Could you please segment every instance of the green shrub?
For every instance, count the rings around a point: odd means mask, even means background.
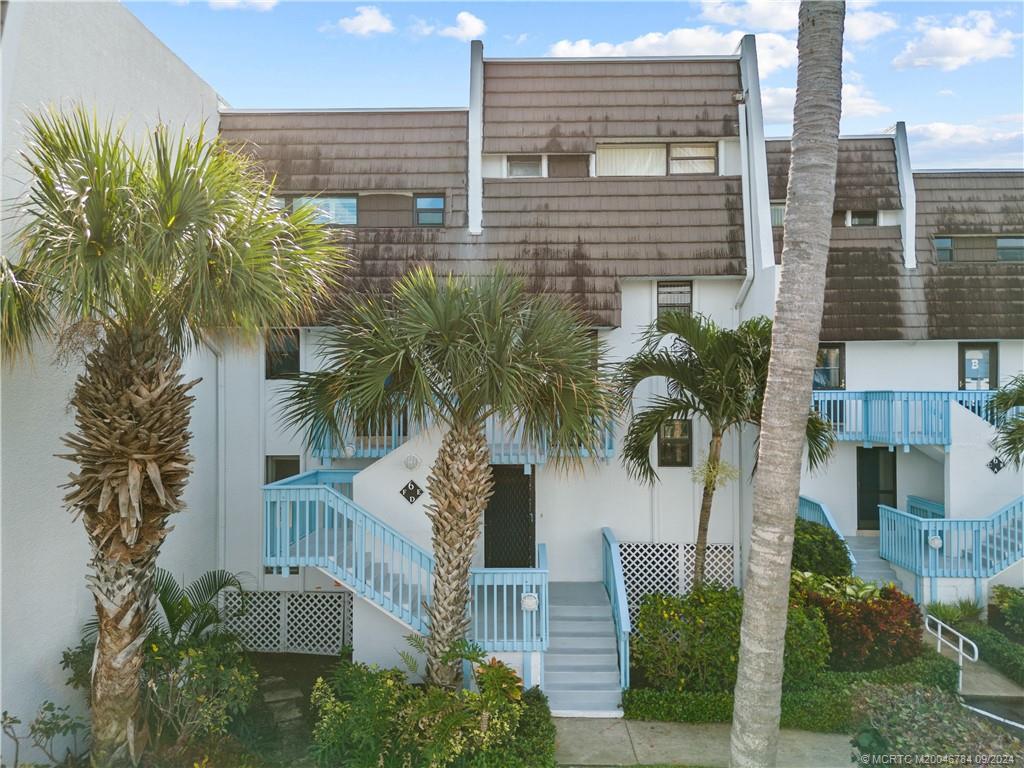
[[[982,624],[965,622],[957,625],[956,629],[974,641],[978,647],[980,659],[999,671],[1018,684],[1024,685],[1024,645],[1015,642],[999,631]]]
[[[880,668],[909,661],[920,653],[923,618],[912,598],[890,585],[879,588],[854,577],[833,579],[807,578],[805,574],[794,574],[793,590],[795,598],[821,610],[827,628],[831,647],[829,666],[837,670],[863,670]]]
[[[665,690],[731,691],[735,685],[742,613],[742,595],[737,589],[707,586],[685,596],[649,595],[642,602],[631,646],[631,654],[637,673],[637,684]],[[785,680],[788,685],[806,685],[824,667],[829,655],[828,635],[820,613],[814,609],[794,607],[790,609],[786,640]]]
[[[313,732],[313,752],[320,764],[334,768],[405,768],[412,766],[427,768],[546,768],[554,766],[554,728],[545,696],[537,689],[522,693],[520,678],[506,665],[495,660],[473,667],[477,691],[452,691],[432,686],[411,686],[400,671],[344,662],[338,666],[328,682],[317,680],[310,700],[316,720]]]
[[[1024,639],[1024,588],[1018,588],[1001,585],[997,585],[992,588],[990,596],[989,615],[989,622],[998,629],[1005,629],[1009,633],[1019,639]]]
[[[976,622],[980,620],[982,610],[980,605],[971,600],[963,599],[953,603],[930,603],[927,607],[927,612],[940,621],[950,626],[965,622]]]
[[[958,664],[928,648],[919,658],[907,663],[868,672],[821,672],[811,688],[801,689],[783,688],[781,727],[811,731],[838,733],[849,732],[854,725],[853,706],[856,686],[868,683],[893,686],[913,682],[955,693],[958,680]],[[623,705],[625,716],[631,719],[697,723],[729,722],[732,716],[733,696],[728,692],[705,692],[671,691],[634,688],[624,692]]]
[[[795,525],[792,564],[793,571],[811,572],[828,576],[850,576],[852,571],[852,566],[846,545],[836,532],[830,527],[798,518]]]
[[[855,759],[866,762],[865,758],[882,755],[1008,755],[1024,757],[1022,743],[1006,731],[964,709],[955,696],[935,688],[916,684],[900,686],[884,686],[868,684],[859,687],[856,692],[853,716],[857,730],[853,740]]]

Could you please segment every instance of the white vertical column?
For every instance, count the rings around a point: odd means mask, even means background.
[[[482,234],[482,147],[483,125],[483,45],[481,40],[472,40],[471,45],[470,90],[468,121],[468,146],[467,191],[468,229],[470,234],[477,235]]]
[[[898,182],[902,206],[900,224],[903,243],[904,264],[906,268],[916,268],[916,194],[912,172],[908,140],[905,123],[901,121],[896,123],[894,140],[897,165]]]

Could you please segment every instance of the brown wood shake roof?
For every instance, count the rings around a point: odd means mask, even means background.
[[[629,60],[575,61],[571,59],[555,59],[548,61],[484,60],[484,153],[559,153],[592,152],[602,140],[628,138],[667,141],[675,138],[726,137],[739,135],[737,102],[734,96],[742,90],[738,60]]]

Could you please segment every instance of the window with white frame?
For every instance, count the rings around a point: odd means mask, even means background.
[[[348,196],[297,197],[293,199],[293,208],[297,208],[308,204],[314,206],[318,211],[317,219],[320,223],[334,225],[357,225],[358,198],[353,195]]]
[[[692,314],[692,297],[693,285],[691,281],[657,282],[657,316],[660,317],[669,312],[677,312],[685,314]]]
[[[770,218],[772,227],[782,227],[784,224],[784,218],[786,206],[785,202],[772,202],[770,205]]]
[[[669,163],[668,172],[673,175],[692,174],[715,174],[717,170],[717,143],[689,143],[685,144],[671,144],[669,148]]]
[[[542,155],[511,155],[507,157],[507,176],[511,178],[526,177],[541,177],[543,173]]]
[[[663,144],[599,144],[596,153],[597,176],[664,176],[666,172],[666,157],[667,147]]]

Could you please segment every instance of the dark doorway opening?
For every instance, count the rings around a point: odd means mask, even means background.
[[[878,505],[883,504],[895,508],[897,504],[896,479],[896,453],[886,448],[871,448],[857,447],[857,488],[858,530],[879,530],[879,516]]]
[[[525,474],[523,465],[493,465],[494,492],[484,513],[484,563],[486,568],[506,568],[535,567],[535,499],[534,474]]]

